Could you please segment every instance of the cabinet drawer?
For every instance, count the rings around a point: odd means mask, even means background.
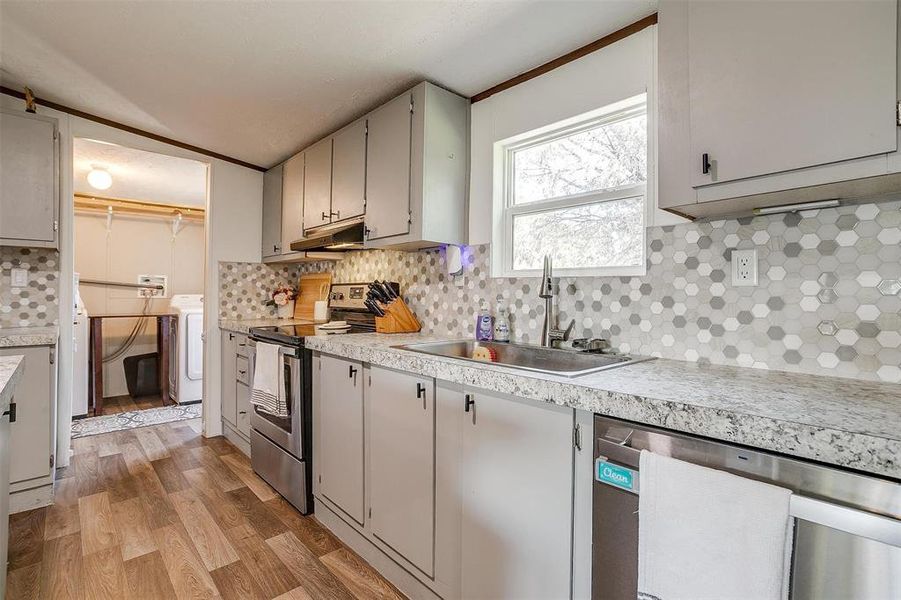
[[[248,336],[244,334],[235,334],[236,340],[236,353],[241,356],[247,357],[249,354]]]
[[[245,385],[249,385],[250,381],[249,366],[249,361],[247,357],[243,356],[236,356],[236,380],[245,384]]]
[[[250,421],[250,404],[249,400],[250,394],[249,386],[241,383],[236,383],[236,390],[237,426],[239,432],[245,436],[249,437],[251,428]]]

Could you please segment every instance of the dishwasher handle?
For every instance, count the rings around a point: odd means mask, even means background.
[[[790,507],[790,514],[795,518],[839,530],[852,535],[877,541],[901,549],[901,521],[885,516],[800,495],[795,494],[791,496]]]

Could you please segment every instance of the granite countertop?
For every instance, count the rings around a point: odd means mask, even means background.
[[[24,371],[24,356],[4,356],[0,358],[0,412],[6,411],[13,396],[14,391]]]
[[[18,347],[51,345],[56,344],[59,336],[59,328],[56,326],[47,326],[45,327],[30,327],[8,328],[0,328],[0,347]]]
[[[249,329],[253,327],[274,326],[301,325],[310,325],[315,323],[315,321],[302,319],[282,319],[274,318],[246,319],[219,319],[219,329],[241,333],[249,333]]]
[[[421,354],[390,347],[395,345],[445,339],[421,334],[408,335],[352,334],[333,336],[316,336],[305,339],[307,348],[463,384],[713,438],[901,479],[901,385],[728,366],[706,365],[658,358],[575,378],[568,378]]]

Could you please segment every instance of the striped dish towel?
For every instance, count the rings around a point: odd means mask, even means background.
[[[290,417],[285,396],[284,382],[281,373],[280,347],[278,345],[258,342],[256,348],[253,386],[250,398],[250,402],[265,412],[280,417]]]

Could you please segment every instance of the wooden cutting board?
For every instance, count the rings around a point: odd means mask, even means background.
[[[305,319],[312,320],[314,317],[314,305],[317,300],[328,300],[332,278],[332,273],[307,273],[301,275],[298,284],[298,294],[295,305],[294,316],[295,319]]]

